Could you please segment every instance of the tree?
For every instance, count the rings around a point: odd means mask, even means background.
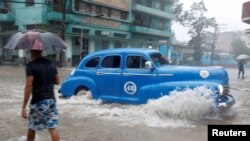
[[[185,26],[189,28],[188,33],[191,37],[191,39],[188,44],[189,44],[190,48],[191,46],[194,50],[194,60],[196,61],[195,64],[199,65],[202,55],[202,47],[206,42],[206,40],[207,36],[211,35],[211,28],[216,28],[217,26],[215,18],[207,18],[205,15],[206,11],[207,13],[207,8],[206,8],[203,0],[197,3],[195,2],[191,5],[191,9],[188,11],[183,11],[182,9],[182,5],[177,3],[176,10],[175,8],[177,14],[181,14],[177,16],[177,22],[178,22]]]
[[[176,22],[181,23],[183,26],[182,22],[183,24],[183,20],[185,19],[182,18],[183,12],[183,4],[178,1],[180,0],[173,0],[173,12],[176,16]]]
[[[246,45],[245,41],[243,41],[243,40],[239,38],[236,38],[232,40],[231,44],[233,51],[233,53],[235,57],[241,54],[246,54],[250,55],[250,50]]]

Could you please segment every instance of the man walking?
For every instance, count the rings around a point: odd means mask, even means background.
[[[56,67],[54,63],[46,58],[42,57],[42,51],[38,50],[30,50],[32,61],[27,64],[26,69],[26,82],[25,86],[23,104],[21,113],[23,118],[28,118],[28,126],[27,141],[34,141],[36,132],[37,131],[45,129],[48,129],[50,133],[52,141],[59,141],[59,135],[55,127],[58,125],[58,114],[56,105],[56,101],[54,91],[54,84],[59,84],[59,79]],[[27,115],[26,107],[31,97],[29,109],[29,114]]]
[[[243,80],[244,78],[244,59],[240,60],[239,59],[238,65],[239,69],[238,73],[238,77],[240,80],[240,76],[241,74]]]

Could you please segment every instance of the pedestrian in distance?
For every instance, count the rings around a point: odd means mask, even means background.
[[[52,141],[59,141],[59,135],[56,129],[58,122],[58,113],[56,105],[56,100],[54,92],[54,84],[59,85],[59,80],[58,73],[56,67],[54,63],[48,59],[43,57],[41,50],[30,50],[32,60],[26,66],[26,82],[24,90],[24,95],[22,109],[21,114],[23,118],[28,119],[28,124],[27,141],[34,141],[35,139],[36,132],[44,129],[48,129],[51,136]],[[29,113],[27,114],[26,106],[29,102]]]
[[[238,61],[238,69],[239,69],[238,73],[238,77],[240,80],[240,75],[243,80],[244,78],[244,59],[242,59]]]

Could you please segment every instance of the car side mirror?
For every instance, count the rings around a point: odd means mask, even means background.
[[[152,62],[151,61],[147,61],[146,63],[145,61],[145,68],[148,69],[152,70],[153,68]]]

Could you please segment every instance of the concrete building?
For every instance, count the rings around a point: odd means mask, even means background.
[[[208,41],[208,43],[204,49],[204,53],[202,58],[201,60],[203,65],[219,65],[229,67],[235,66],[235,57],[233,52],[234,50],[231,44],[235,39],[240,39],[246,43],[246,46],[250,47],[250,40],[249,35],[242,31],[234,32],[230,31],[232,32],[220,32],[216,34],[215,49],[213,58],[213,62],[212,60],[211,53],[213,40]]]
[[[0,2],[0,7],[4,7],[9,10],[7,14],[0,13],[0,46],[3,46],[6,42],[9,36],[19,31],[36,28],[44,29],[55,33],[62,36],[63,34],[68,45],[67,49],[63,54],[64,64],[70,66],[78,65],[79,60],[79,56],[82,51],[85,51],[85,55],[92,52],[108,48],[134,47],[145,48],[152,48],[159,49],[166,56],[170,57],[169,47],[171,44],[171,40],[174,34],[171,30],[171,21],[175,19],[175,16],[172,11],[172,0],[67,0],[64,6],[62,0],[9,0],[4,0]],[[26,52],[22,51],[17,51],[1,50],[0,54],[2,62],[11,61],[17,62],[22,58],[26,58]],[[58,60],[57,53],[47,52],[46,55],[52,59]]]
[[[249,24],[250,24],[250,1],[243,3],[242,14],[242,22]],[[250,49],[250,33],[249,35],[250,31],[250,27],[249,29],[246,29],[245,32],[248,36],[247,36],[245,40],[247,44],[247,45]]]
[[[246,43],[246,46],[250,48],[250,38],[249,34],[245,33],[247,32],[241,31],[237,31],[239,32],[223,32],[217,33],[217,38],[215,48],[216,51],[220,53],[227,53],[231,54],[233,51],[233,47],[231,46],[231,42],[236,39],[240,39]]]

